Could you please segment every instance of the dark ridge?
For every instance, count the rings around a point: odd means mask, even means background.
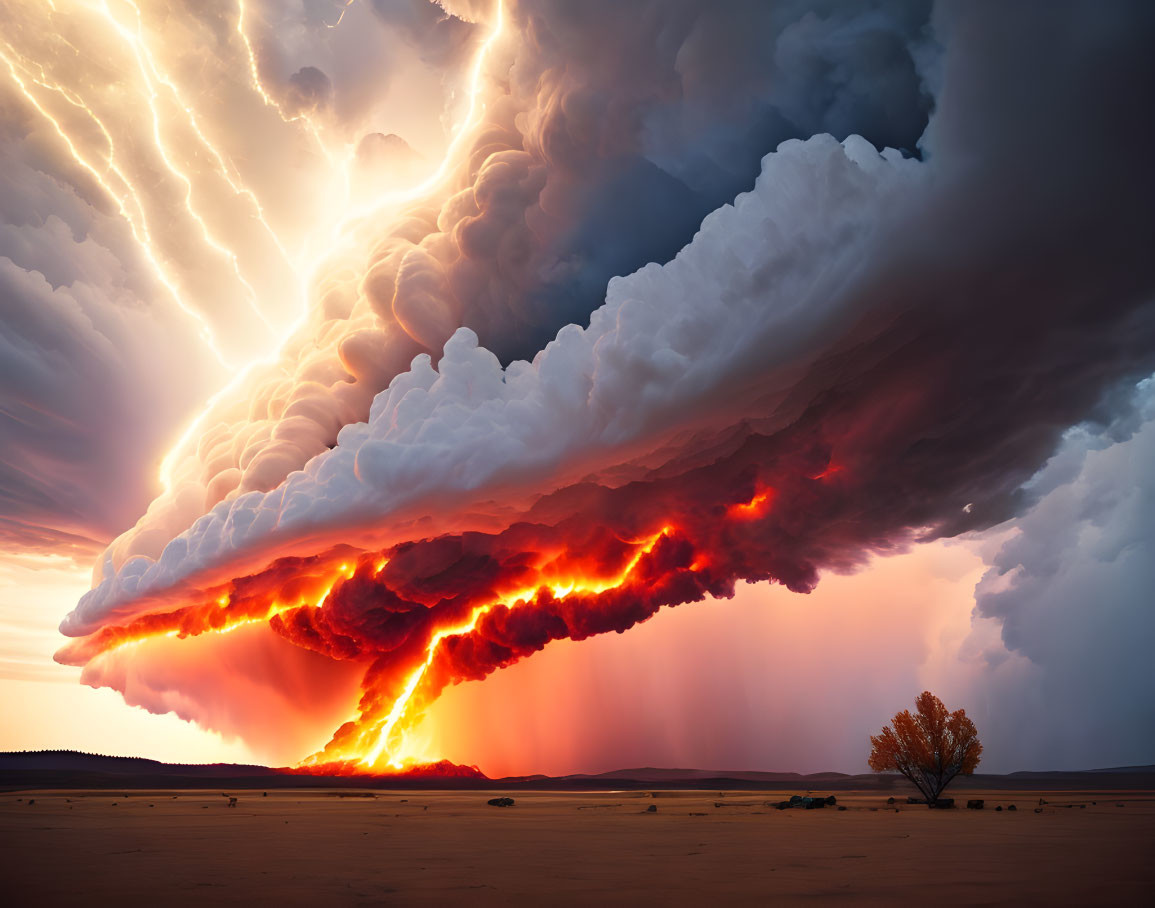
[[[647,767],[553,777],[540,774],[489,779],[474,768],[445,763],[416,768],[402,775],[324,774],[244,764],[170,764],[142,758],[109,756],[66,751],[0,752],[0,790],[43,789],[156,789],[160,788],[287,789],[322,788],[397,789],[497,789],[594,791],[607,789],[805,790],[905,790],[907,783],[896,774],[864,774],[697,770]],[[1023,771],[1006,774],[977,774],[955,780],[953,789],[1124,790],[1155,789],[1155,765],[1075,771]]]

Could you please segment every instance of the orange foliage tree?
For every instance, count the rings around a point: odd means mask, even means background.
[[[879,735],[871,737],[872,749],[868,762],[872,770],[878,772],[897,771],[910,780],[926,798],[928,805],[934,805],[944,788],[959,774],[970,775],[978,765],[982,748],[975,726],[962,709],[950,713],[938,697],[927,691],[916,697],[916,713],[905,710],[895,715],[891,726],[884,727]]]

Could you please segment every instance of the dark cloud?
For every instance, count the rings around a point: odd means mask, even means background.
[[[1087,767],[1148,762],[1155,738],[1155,667],[1149,651],[1155,625],[1149,598],[1155,582],[1155,485],[1150,465],[1155,462],[1155,400],[1149,380],[1140,391],[1135,413],[1145,420],[1132,437],[1121,441],[1085,428],[1073,432],[1031,486],[1044,492],[1024,515],[1001,530],[1009,535],[990,559],[991,566],[976,590],[977,614],[999,625],[1003,646],[987,645],[981,652],[983,669],[974,686],[973,698],[981,705],[1005,766]],[[983,645],[977,631],[971,647]]]
[[[333,89],[330,79],[324,72],[313,66],[305,66],[289,76],[286,103],[286,108],[293,115],[325,110],[332,103]]]

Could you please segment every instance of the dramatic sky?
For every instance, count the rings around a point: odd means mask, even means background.
[[[335,762],[372,768],[449,758],[495,775],[654,766],[863,772],[870,733],[927,687],[977,722],[987,770],[1084,768],[1155,761],[1155,171],[1155,6],[1146,3],[853,0],[5,0],[0,22],[0,749],[68,748],[187,761]]]

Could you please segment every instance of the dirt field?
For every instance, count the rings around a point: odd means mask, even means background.
[[[0,843],[7,905],[96,905],[663,904],[763,904],[774,900],[853,904],[1144,904],[1155,884],[1155,799],[1150,792],[962,792],[964,798],[985,798],[984,810],[933,811],[904,803],[890,806],[880,793],[837,792],[840,809],[778,811],[765,805],[790,793],[696,792],[515,793],[514,807],[492,808],[485,802],[501,792],[460,792],[240,791],[234,808],[219,791],[55,791],[0,794]]]

